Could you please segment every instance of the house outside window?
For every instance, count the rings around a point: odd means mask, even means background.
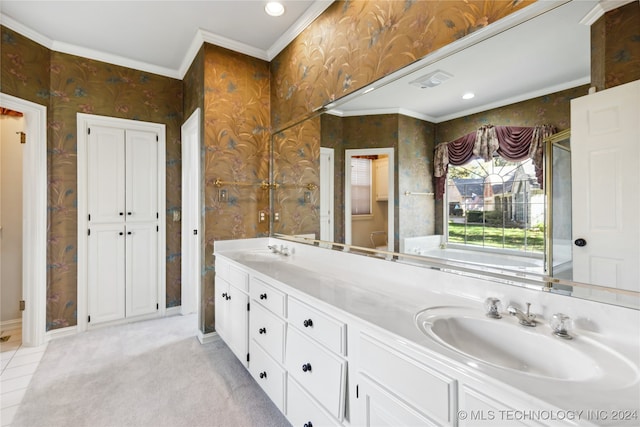
[[[544,254],[544,235],[545,195],[537,181],[532,161],[512,162],[497,156],[487,163],[481,159],[476,159],[462,166],[450,166],[448,174],[447,196],[448,210],[448,242],[476,247],[512,250],[524,253]]]

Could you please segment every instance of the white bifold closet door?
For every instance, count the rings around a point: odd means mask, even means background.
[[[157,278],[158,235],[157,164],[158,149],[157,136],[154,132],[135,131],[109,127],[91,126],[87,144],[88,194],[88,312],[90,324],[105,322],[154,313],[158,310]]]

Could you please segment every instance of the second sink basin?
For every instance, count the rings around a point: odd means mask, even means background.
[[[487,318],[482,312],[463,307],[436,307],[419,312],[416,316],[416,324],[422,332],[442,345],[475,360],[500,368],[527,375],[541,378],[581,382],[604,378],[608,381],[622,382],[635,381],[638,375],[637,369],[623,357],[594,341],[580,336],[568,341],[553,336],[549,327],[541,323],[534,328],[525,327],[518,324],[516,319],[507,316],[500,319]]]

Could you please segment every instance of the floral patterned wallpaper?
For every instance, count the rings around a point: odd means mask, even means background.
[[[271,64],[272,88],[272,127],[278,129],[305,116],[312,111],[330,101],[341,97],[411,63],[434,51],[536,1],[522,0],[501,1],[489,0],[405,1],[383,0],[372,1],[360,0],[335,2],[276,57]]]
[[[591,26],[592,64],[591,74],[593,86],[600,90],[616,86],[640,79],[640,19],[640,2],[632,2],[631,3],[608,12]]]
[[[180,208],[180,126],[182,122],[182,84],[178,80],[58,52],[45,53],[41,46],[4,27],[2,31],[2,91],[11,95],[48,105],[48,225],[47,330],[77,325],[77,199],[76,116],[78,112],[166,124],[166,173],[168,219],[172,210]],[[167,306],[180,306],[180,223],[168,220],[167,225],[167,283]]]
[[[3,26],[1,26],[1,57],[0,92],[43,105],[48,106],[49,102],[50,80],[49,66],[50,60],[50,51],[45,47]]]
[[[310,191],[304,187],[311,183],[319,186],[319,168],[320,146],[334,149],[334,241],[344,243],[344,204],[345,149],[366,148],[395,148],[395,201],[395,241],[399,243],[399,238],[424,234],[433,229],[433,200],[402,195],[405,191],[424,192],[432,191],[430,164],[433,151],[434,125],[420,120],[396,114],[347,117],[343,118],[326,114],[306,120],[274,135],[274,177],[279,186],[274,193],[274,203],[281,216],[280,222],[274,224],[274,232],[285,234],[312,234],[319,238],[319,189]],[[311,200],[306,202],[304,198],[304,192],[310,192]]]
[[[304,121],[274,135],[273,140],[273,157],[274,163],[273,180],[278,186],[273,190],[275,211],[280,215],[280,220],[274,223],[274,232],[288,235],[313,234],[316,239],[320,237],[319,189],[320,181],[320,152],[321,118],[318,116]],[[305,193],[309,193],[309,198],[305,200]]]
[[[214,331],[214,268],[213,243],[218,240],[251,238],[269,235],[269,221],[258,223],[258,212],[269,210],[269,191],[259,187],[263,180],[269,182],[270,128],[270,89],[269,66],[267,62],[209,44],[204,44],[204,104],[203,119],[204,123],[203,156],[204,193],[203,197],[204,213],[204,278],[203,295],[205,332]],[[215,184],[217,180],[224,182],[220,187]],[[222,191],[226,191],[226,198],[222,196]]]

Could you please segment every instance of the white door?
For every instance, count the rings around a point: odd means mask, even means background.
[[[89,131],[87,147],[87,157],[88,161],[87,168],[88,175],[87,198],[89,219],[90,223],[112,223],[125,221],[125,133],[123,129],[98,126],[92,126]]]
[[[246,355],[248,352],[248,326],[249,312],[247,307],[249,302],[249,296],[234,286],[229,285],[228,297],[227,304],[228,316],[227,320],[229,321],[225,328],[228,338],[227,343],[242,363],[246,365]]]
[[[201,276],[200,271],[201,238],[200,229],[200,191],[200,110],[198,108],[183,125],[181,134],[182,150],[182,218],[181,259],[181,313],[184,315],[198,311],[199,293]]]
[[[158,218],[158,191],[157,187],[158,165],[158,137],[155,132],[126,130],[126,175],[126,191],[126,222],[155,222]]]
[[[156,223],[145,223],[127,222],[126,227],[126,317],[143,315],[153,313],[158,309],[157,282],[157,254],[158,248],[157,239],[158,231]]]
[[[571,105],[571,133],[573,205],[573,256],[574,272],[574,281],[639,291],[640,265],[639,189],[640,175],[640,80],[572,100]]]
[[[87,241],[88,249],[88,310],[91,324],[122,319],[125,315],[125,229],[123,224],[94,224],[89,228]]]
[[[334,228],[333,224],[334,206],[334,148],[321,147],[320,150],[320,240],[331,242],[334,240]]]

